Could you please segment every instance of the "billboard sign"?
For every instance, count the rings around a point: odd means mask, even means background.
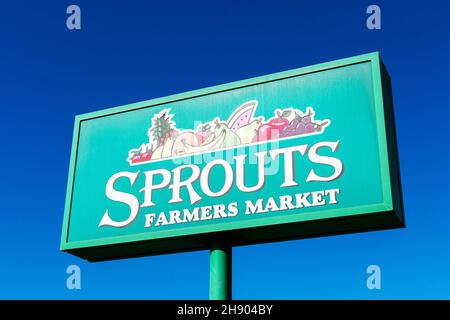
[[[219,240],[233,246],[238,245],[404,226],[389,77],[377,52],[355,57],[137,103],[77,116],[75,124],[61,245],[61,249],[92,261],[209,248],[212,242]]]

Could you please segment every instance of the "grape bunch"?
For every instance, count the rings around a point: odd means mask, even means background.
[[[312,121],[312,114],[310,109],[306,115],[302,116],[295,111],[295,118],[283,129],[281,133],[281,137],[287,137],[300,135],[312,133],[316,132],[320,132],[325,125],[328,124],[328,121],[325,121],[319,124]]]

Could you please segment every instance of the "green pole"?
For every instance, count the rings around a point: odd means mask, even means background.
[[[210,254],[210,290],[209,296],[210,300],[224,300],[231,299],[231,280],[232,274],[231,270],[232,248],[224,244],[216,243],[211,247]]]

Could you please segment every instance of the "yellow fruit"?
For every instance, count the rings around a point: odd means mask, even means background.
[[[193,131],[186,131],[182,133],[178,135],[178,136],[175,140],[172,149],[172,156],[176,156],[185,154],[186,152],[184,146],[185,143],[187,143],[194,146],[198,146],[199,143],[197,138]]]
[[[257,119],[259,120],[255,120],[248,124],[240,128],[236,131],[237,134],[240,138],[242,144],[250,144],[257,133],[258,128],[261,126],[261,120]]]
[[[152,155],[151,159],[154,160],[160,159],[162,157],[163,147],[164,146],[160,146],[156,148]]]
[[[174,140],[170,138],[168,139],[167,139],[163,146],[162,154],[161,156],[162,158],[166,158],[172,156],[172,151],[174,144]]]

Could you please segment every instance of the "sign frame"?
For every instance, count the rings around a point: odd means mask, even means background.
[[[75,120],[65,206],[60,249],[90,261],[98,261],[160,254],[209,249],[215,242],[219,241],[229,246],[236,246],[347,233],[405,227],[400,177],[390,78],[378,52],[374,52],[353,57],[258,77],[135,103],[75,116]],[[144,233],[91,240],[69,242],[68,237],[74,182],[76,170],[78,144],[81,122],[96,118],[193,98],[279,80],[351,65],[370,61],[371,66],[377,135],[379,149],[380,167],[383,195],[383,203],[368,205],[356,208],[341,208],[328,210],[325,218],[322,212],[317,212],[317,219],[304,221],[300,215],[266,217],[249,221],[236,221],[231,224],[226,222],[222,224],[194,227],[192,233],[186,234],[190,227],[160,232],[160,238],[149,237],[149,233]]]

